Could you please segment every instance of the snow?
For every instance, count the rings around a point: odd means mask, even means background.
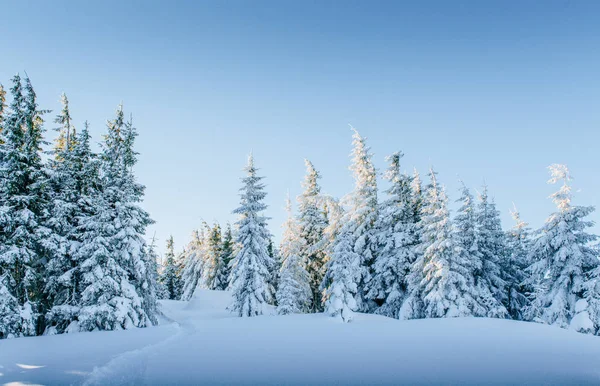
[[[112,332],[90,332],[4,340],[0,341],[0,384],[199,384],[317,384],[429,384],[433,383],[456,384],[600,384],[600,338],[546,325],[488,318],[459,318],[400,321],[376,315],[356,314],[352,323],[342,323],[340,319],[321,314],[274,316],[267,315],[250,318],[238,318],[225,309],[231,302],[230,292],[197,290],[190,302],[161,301],[164,316],[161,326]]]

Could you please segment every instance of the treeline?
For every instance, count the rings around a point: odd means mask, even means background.
[[[131,120],[126,121],[122,107],[118,108],[114,119],[108,121],[100,153],[91,151],[89,127],[87,121],[80,130],[76,130],[71,117],[67,96],[62,96],[62,109],[54,121],[58,134],[53,147],[46,158],[43,154],[46,110],[39,109],[31,80],[16,75],[12,80],[11,101],[7,106],[6,92],[0,84],[0,338],[29,336],[77,331],[108,330],[147,326],[157,323],[156,282],[156,252],[144,240],[145,229],[153,221],[140,206],[145,187],[136,182],[133,170],[137,155],[133,147],[137,132]]]
[[[424,186],[418,173],[406,174],[401,169],[402,152],[388,156],[389,167],[384,175],[390,186],[383,194],[378,191],[376,170],[365,138],[354,132],[351,169],[355,179],[355,189],[340,201],[322,194],[319,184],[320,175],[309,161],[296,215],[292,214],[292,205],[288,198],[288,219],[284,225],[284,235],[278,253],[269,252],[270,235],[264,214],[266,193],[251,156],[242,183],[240,207],[233,212],[240,216],[233,229],[233,254],[219,252],[219,243],[211,241],[216,228],[207,228],[196,236],[181,258],[183,277],[183,299],[189,299],[195,288],[231,289],[234,301],[230,309],[241,316],[262,315],[265,305],[276,305],[279,314],[323,312],[350,322],[354,312],[375,313],[398,319],[408,319],[476,316],[532,321],[573,329],[585,333],[598,334],[600,325],[600,263],[596,236],[587,232],[594,223],[586,219],[594,207],[573,206],[569,172],[565,165],[550,165],[551,183],[562,185],[552,198],[557,207],[540,230],[532,231],[514,209],[515,224],[508,232],[502,229],[499,212],[484,185],[476,199],[464,182],[457,194],[459,207],[454,216],[450,216],[447,194],[435,171],[431,168],[428,182]]]

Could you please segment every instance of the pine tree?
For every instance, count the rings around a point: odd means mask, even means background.
[[[54,150],[54,159],[50,161],[50,177],[49,182],[52,198],[52,216],[48,224],[53,230],[52,249],[53,255],[46,267],[47,282],[44,291],[51,307],[46,314],[47,333],[63,333],[72,322],[77,320],[81,295],[81,262],[74,256],[81,242],[79,226],[84,218],[93,212],[93,201],[98,193],[99,179],[98,163],[90,148],[89,125],[85,123],[83,131],[77,135],[71,122],[67,98],[63,95],[63,109],[55,121],[61,125],[58,129],[65,140],[62,144],[57,144]]]
[[[0,82],[0,145],[4,144],[3,140],[2,135],[4,116],[6,109],[6,90],[5,92],[4,87]]]
[[[208,230],[208,235],[207,239],[206,252],[204,260],[204,265],[202,275],[202,287],[211,290],[216,289],[216,285],[215,281],[221,255],[222,240],[220,224],[214,224],[213,227]]]
[[[82,278],[81,306],[77,324],[74,328],[82,331],[123,329],[150,325],[156,321],[155,298],[155,290],[151,283],[145,242],[143,238],[146,228],[152,221],[149,216],[139,205],[143,195],[144,187],[136,182],[132,169],[136,161],[136,154],[132,147],[137,133],[131,122],[125,123],[123,117],[123,109],[119,106],[116,119],[108,122],[108,131],[102,144],[101,165],[102,176],[101,193],[94,197],[94,213],[82,219],[82,229],[81,244],[77,251],[76,257],[81,261]]]
[[[291,202],[288,197],[286,208],[288,213],[288,217],[283,227],[284,229],[283,239],[281,244],[280,251],[283,260],[280,277],[280,282],[276,293],[277,303],[277,312],[280,314],[303,313],[310,311],[312,294],[309,275],[305,268],[305,264],[301,255],[304,245],[304,240],[301,236],[300,228],[293,216]]]
[[[310,279],[311,294],[312,303],[310,307],[312,312],[319,312],[323,310],[322,295],[320,288],[325,272],[326,255],[323,240],[325,228],[327,227],[327,220],[320,204],[321,196],[318,181],[321,176],[309,160],[305,160],[307,172],[303,185],[304,191],[298,198],[299,208],[298,220],[299,234],[303,241],[300,253],[302,260],[307,264],[305,268],[309,275]]]
[[[371,285],[372,272],[378,246],[375,227],[378,213],[377,190],[376,171],[372,161],[372,154],[366,144],[365,138],[361,137],[354,128],[352,162],[350,169],[353,173],[355,181],[355,187],[350,197],[351,208],[347,214],[346,222],[355,243],[353,247],[354,251],[360,258],[360,263],[358,268],[360,272],[358,279],[356,296],[358,311],[368,312],[374,310],[376,306],[367,296]]]
[[[377,224],[378,239],[380,246],[374,266],[374,275],[369,297],[383,303],[376,313],[395,318],[399,318],[400,310],[405,299],[408,285],[407,279],[411,266],[416,261],[417,231],[413,202],[413,194],[411,186],[412,178],[400,172],[400,161],[403,155],[400,151],[388,157],[390,165],[384,177],[391,183],[390,187],[386,192],[388,197],[381,205],[379,218]]]
[[[167,299],[175,300],[180,298],[182,288],[181,279],[178,273],[178,269],[175,257],[173,236],[170,236],[167,240],[166,246],[167,250],[165,256],[166,261],[164,270],[161,276],[161,281],[166,291]]]
[[[594,207],[572,206],[571,177],[568,168],[564,165],[553,164],[549,168],[551,177],[549,183],[554,184],[562,181],[563,185],[551,198],[559,210],[550,216],[538,233],[539,237],[534,242],[529,257],[533,263],[528,269],[532,276],[527,282],[535,286],[534,298],[528,312],[528,317],[535,321],[564,328],[570,327],[582,331],[588,331],[590,326],[585,326],[579,315],[574,321],[574,316],[583,314],[591,304],[592,308],[588,314],[592,319],[597,312],[597,303],[595,295],[597,288],[598,258],[590,245],[597,237],[585,231],[594,223],[584,219],[594,211]]]
[[[233,237],[230,224],[227,224],[220,249],[220,254],[216,271],[215,280],[215,290],[226,290],[229,286],[229,279],[231,271],[231,262],[233,258]]]
[[[481,270],[476,273],[477,283],[480,292],[485,294],[488,290],[493,296],[493,298],[486,298],[489,300],[486,305],[488,312],[487,316],[492,317],[504,318],[509,316],[506,307],[508,300],[506,294],[506,283],[503,277],[504,276],[501,265],[504,261],[508,260],[505,236],[501,226],[500,217],[494,202],[489,200],[487,192],[487,186],[484,186],[482,191],[479,195],[479,201],[476,212],[476,228],[478,248],[481,258]]]
[[[184,267],[182,273],[183,290],[181,300],[190,300],[199,284],[201,284],[201,280],[206,252],[206,246],[207,242],[206,237],[208,225],[204,223],[200,231],[195,231],[192,240],[186,249],[184,256]]]
[[[528,295],[532,290],[525,285],[527,279],[528,255],[531,245],[530,231],[527,224],[522,220],[518,211],[515,207],[511,214],[516,223],[512,229],[508,231],[506,237],[507,239],[508,257],[504,262],[503,269],[505,280],[507,284],[506,292],[507,303],[506,308],[512,318],[516,320],[524,320],[523,312],[529,305]]]
[[[241,200],[240,207],[233,212],[240,216],[236,224],[236,243],[238,247],[232,266],[231,286],[233,294],[233,303],[231,307],[232,311],[242,317],[249,317],[263,314],[265,305],[273,302],[273,291],[270,284],[271,276],[269,269],[273,264],[267,250],[270,237],[266,224],[267,218],[261,214],[268,206],[262,202],[266,196],[262,182],[263,177],[257,177],[257,169],[254,165],[252,154],[245,169],[247,176],[242,179],[243,185],[240,196]]]
[[[408,307],[402,310],[402,318],[427,317],[450,317],[471,316],[477,304],[470,281],[472,278],[468,262],[461,259],[455,253],[455,245],[447,205],[447,199],[444,189],[438,185],[435,173],[432,169],[430,173],[431,182],[426,192],[420,226],[422,230],[421,241],[421,252],[413,268],[413,273],[423,272],[410,278],[411,292],[415,293]]]
[[[479,275],[482,269],[482,257],[478,243],[476,225],[476,210],[473,196],[465,184],[461,180],[460,197],[457,202],[461,204],[454,219],[453,239],[455,246],[455,257],[461,263],[464,268],[464,287],[468,294],[469,298],[473,299],[471,306],[471,312],[473,316],[487,316],[491,313],[487,306],[497,307],[497,302],[490,291],[486,287],[478,288],[476,282],[476,276]]]
[[[360,256],[354,250],[355,241],[349,227],[344,227],[337,236],[335,246],[331,258],[327,264],[327,269],[323,284],[325,304],[325,312],[333,317],[339,317],[346,322],[351,322],[353,319],[353,312],[357,310],[356,296],[357,292],[357,284],[360,274]]]
[[[0,327],[6,336],[32,336],[40,332],[44,327],[42,318],[46,305],[43,298],[44,272],[44,263],[50,253],[44,241],[51,238],[51,232],[45,225],[48,214],[48,200],[45,187],[47,179],[41,157],[43,126],[42,115],[47,112],[38,109],[35,93],[29,79],[25,79],[24,92],[21,79],[17,74],[13,79],[13,86],[11,90],[13,98],[9,113],[3,121],[2,140],[0,159],[0,206],[0,277],[3,283],[2,292],[11,294],[0,305],[0,309],[7,309],[19,316],[16,325]],[[13,308],[18,304],[18,309]]]

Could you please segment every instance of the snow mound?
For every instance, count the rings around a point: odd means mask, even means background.
[[[0,384],[14,382],[48,384],[293,384],[399,384],[502,385],[506,384],[553,385],[600,385],[600,338],[544,325],[495,319],[476,318],[435,319],[399,321],[375,315],[356,314],[353,323],[345,323],[322,314],[239,318],[226,311],[232,296],[228,292],[199,290],[190,302],[162,301],[162,310],[173,323],[159,327],[115,332],[84,333],[0,341]]]

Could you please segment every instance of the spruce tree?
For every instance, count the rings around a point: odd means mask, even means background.
[[[184,256],[184,267],[182,273],[182,278],[183,286],[181,300],[190,300],[199,284],[201,284],[201,280],[206,252],[206,248],[207,242],[206,238],[208,225],[204,223],[200,230],[194,232],[192,240],[186,249]]]
[[[572,204],[572,188],[570,184],[571,176],[568,169],[565,165],[554,164],[549,167],[551,177],[549,183],[553,184],[562,182],[560,189],[550,197],[559,209],[549,217],[544,225],[538,232],[538,237],[534,242],[529,257],[532,263],[528,270],[532,274],[527,282],[535,286],[534,298],[528,312],[528,318],[535,321],[564,328],[572,327],[577,330],[589,332],[590,328],[583,323],[580,316],[573,321],[574,316],[582,314],[591,306],[587,316],[593,318],[597,312],[597,300],[598,257],[590,245],[598,237],[585,231],[594,223],[584,219],[594,211],[594,207],[576,206]]]
[[[407,278],[412,265],[416,260],[416,252],[417,242],[416,233],[417,229],[413,203],[413,194],[411,186],[412,178],[402,173],[400,169],[400,161],[403,155],[400,151],[388,157],[390,165],[384,176],[390,183],[390,188],[386,191],[388,198],[381,203],[379,218],[377,224],[377,233],[380,246],[374,266],[374,275],[369,297],[381,303],[377,313],[394,318],[400,318],[400,310],[405,299],[408,285]]]
[[[122,107],[118,107],[116,120],[108,121],[108,131],[102,144],[101,165],[102,178],[101,183],[101,193],[95,196],[93,214],[82,219],[82,229],[81,244],[77,251],[76,257],[81,261],[82,278],[81,307],[76,328],[83,331],[124,329],[132,327],[143,327],[156,322],[155,289],[152,285],[146,246],[143,236],[146,228],[152,221],[149,216],[139,205],[143,197],[144,187],[136,182],[133,172],[136,156],[133,146],[137,133],[131,122],[125,123]]]
[[[231,284],[233,300],[231,310],[241,317],[250,317],[263,314],[265,305],[273,302],[273,291],[270,284],[271,276],[269,269],[273,264],[267,249],[270,238],[266,223],[267,218],[261,214],[268,206],[263,202],[266,196],[264,185],[261,181],[263,177],[256,176],[258,170],[255,166],[252,154],[245,169],[247,176],[242,179],[241,198],[240,207],[233,212],[240,216],[236,224],[236,243],[238,247],[232,266]]]
[[[496,208],[495,203],[489,199],[487,192],[487,186],[484,186],[482,191],[479,195],[479,201],[476,212],[476,228],[478,248],[481,258],[481,269],[476,274],[478,288],[481,293],[486,293],[488,290],[493,296],[493,298],[486,298],[489,300],[486,305],[489,317],[495,317],[504,318],[509,316],[506,307],[508,303],[506,288],[506,284],[501,264],[508,260],[505,234],[502,229],[499,213]]]
[[[299,225],[293,216],[291,202],[288,197],[286,208],[288,213],[288,217],[283,227],[284,231],[280,251],[283,260],[281,269],[280,280],[276,294],[277,302],[277,312],[282,315],[294,313],[304,313],[309,311],[312,303],[311,299],[312,294],[309,275],[305,268],[305,264],[301,255],[305,241],[301,236]]]
[[[202,275],[202,287],[211,290],[216,289],[216,283],[215,283],[218,267],[219,269],[219,259],[221,258],[222,238],[220,224],[214,224],[213,227],[208,229],[206,251]]]
[[[230,224],[228,223],[222,239],[222,243],[220,249],[220,254],[216,271],[215,280],[215,290],[226,290],[229,286],[229,281],[231,270],[231,262],[233,258],[233,237]]]
[[[165,265],[164,270],[161,276],[161,282],[166,291],[167,299],[175,300],[180,298],[182,289],[181,280],[179,276],[178,269],[175,257],[173,236],[171,236],[167,239],[166,246],[167,250],[165,256]]]
[[[516,320],[523,320],[524,316],[523,312],[529,305],[529,301],[528,296],[531,292],[531,288],[526,286],[528,261],[527,256],[531,247],[530,229],[528,228],[528,224],[521,219],[520,213],[515,209],[510,212],[516,224],[506,233],[508,253],[508,259],[504,260],[503,269],[504,276],[507,284],[506,291],[507,302],[506,307],[511,317]]]
[[[307,171],[303,184],[304,192],[298,197],[299,209],[298,219],[299,235],[303,241],[300,253],[302,260],[306,265],[306,270],[310,278],[311,296],[312,302],[310,308],[312,312],[319,312],[323,310],[322,299],[322,294],[320,288],[325,272],[326,253],[325,253],[323,240],[325,228],[327,227],[327,220],[320,204],[321,196],[318,181],[321,176],[309,160],[305,160]]]
[[[325,312],[333,317],[339,317],[345,322],[349,322],[353,320],[353,312],[357,310],[356,296],[357,292],[357,283],[360,277],[360,256],[354,252],[355,241],[349,227],[344,227],[337,236],[335,245],[330,259],[327,264],[327,269],[323,284],[325,304]]]
[[[471,304],[471,313],[475,316],[488,316],[489,311],[487,305],[498,305],[491,292],[486,287],[478,288],[476,284],[476,276],[481,272],[482,266],[482,258],[477,239],[475,205],[473,197],[466,185],[461,181],[460,196],[457,201],[460,206],[454,219],[453,236],[455,247],[455,257],[464,266],[464,287],[473,301]]]
[[[350,196],[350,208],[345,221],[354,241],[353,250],[360,258],[356,297],[358,311],[366,312],[373,311],[376,306],[367,296],[370,289],[374,263],[378,246],[375,228],[378,212],[376,170],[372,162],[372,156],[365,140],[354,128],[353,140],[352,163],[350,169],[353,173],[355,181],[355,187]]]
[[[48,200],[46,189],[47,176],[42,163],[41,154],[43,127],[42,115],[46,112],[38,109],[35,93],[29,79],[25,79],[24,90],[20,76],[16,75],[13,79],[12,95],[13,99],[8,113],[3,121],[2,140],[0,159],[0,278],[2,282],[2,292],[10,294],[0,305],[0,309],[9,310],[20,317],[10,319],[13,323],[17,319],[16,325],[0,327],[6,336],[31,336],[41,332],[44,327],[42,316],[47,305],[43,298],[44,275],[44,264],[50,255],[45,241],[52,238],[51,231],[45,226],[48,216]],[[0,315],[1,319],[8,319]]]
[[[402,318],[429,317],[450,317],[471,316],[477,303],[473,293],[473,289],[469,282],[472,278],[469,263],[459,258],[455,253],[455,245],[447,205],[447,198],[444,190],[437,182],[435,173],[432,169],[430,173],[431,182],[427,189],[424,200],[420,226],[422,230],[421,239],[421,252],[413,267],[412,277],[410,282],[412,295],[410,301],[402,311]]]

